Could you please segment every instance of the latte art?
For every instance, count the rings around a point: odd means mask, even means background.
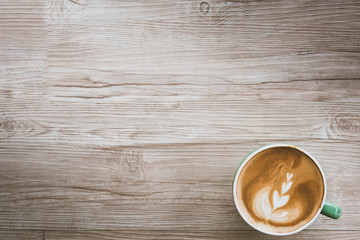
[[[272,206],[269,199],[271,189],[268,187],[261,189],[256,195],[253,204],[253,209],[256,215],[260,218],[267,220],[271,220],[275,222],[285,222],[290,220],[296,218],[299,213],[299,211],[296,207],[292,209],[279,209],[288,203],[290,196],[285,194],[288,192],[292,185],[292,181],[290,181],[294,174],[287,173],[287,181],[282,184],[281,194],[280,196],[277,190],[275,190],[272,196]],[[291,212],[291,214],[288,213]]]
[[[309,222],[316,214],[321,205],[324,192],[324,187],[321,173],[314,162],[305,154],[296,148],[286,147],[273,147],[265,150],[257,154],[248,161],[241,171],[237,183],[236,197],[243,216],[247,221],[268,232],[283,233],[294,231]]]

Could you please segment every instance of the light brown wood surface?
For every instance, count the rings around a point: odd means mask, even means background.
[[[360,5],[359,1],[341,0],[287,1],[283,0],[255,1],[202,1],[28,0],[12,1],[0,1],[0,239],[277,239],[254,231],[241,219],[232,202],[231,185],[234,172],[241,161],[249,152],[265,144],[281,142],[293,144],[305,149],[318,159],[326,174],[328,187],[327,200],[341,206],[344,212],[338,221],[321,216],[306,230],[287,239],[360,239],[360,225]]]

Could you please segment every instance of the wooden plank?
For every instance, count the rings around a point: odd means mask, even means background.
[[[134,100],[129,96],[129,102],[98,103],[85,101],[79,102],[58,102],[51,104],[40,103],[40,105],[28,104],[14,106],[8,103],[2,104],[3,108],[2,114],[3,130],[0,135],[2,139],[7,141],[4,147],[11,147],[12,145],[37,143],[44,144],[50,143],[67,144],[115,146],[137,146],[163,144],[218,143],[216,144],[236,143],[246,140],[251,141],[263,139],[267,141],[324,140],[359,141],[359,127],[360,105],[355,101],[344,104],[335,102],[259,101],[224,100],[220,101],[216,99],[198,102],[194,101],[150,101]],[[295,87],[289,90],[294,95],[306,95],[301,89]],[[269,93],[266,89],[257,91],[259,95]],[[342,90],[338,91],[347,91],[345,86]]]
[[[275,82],[247,83],[243,80],[236,82],[221,79],[209,75],[208,77],[190,76],[184,78],[184,76],[154,76],[152,77],[135,75],[111,77],[114,75],[100,74],[103,76],[94,79],[71,76],[61,76],[60,78],[69,79],[62,81],[48,82],[48,89],[45,93],[52,102],[70,102],[106,103],[123,102],[131,100],[135,103],[139,102],[141,103],[154,101],[161,102],[191,101],[196,103],[210,101],[277,101],[296,102],[300,101],[305,102],[356,102],[359,98],[360,81],[356,79],[349,80],[345,79],[319,80],[292,80],[280,82]],[[196,79],[206,79],[205,83]],[[193,80],[194,84],[188,83]]]
[[[83,0],[77,5],[68,1],[67,13],[63,13],[61,6],[53,7],[49,19],[49,52],[48,59],[50,86],[62,84],[69,85],[73,80],[90,79],[99,85],[106,84],[142,83],[153,84],[164,78],[166,82],[195,84],[199,82],[203,84],[237,82],[259,82],[316,79],[342,79],[359,78],[359,57],[357,53],[359,46],[359,13],[360,7],[358,1],[322,0],[306,2],[290,1],[209,1],[209,10],[205,15],[199,7],[200,2],[192,1],[179,2],[159,1],[152,3],[145,1],[89,1]],[[66,95],[74,94],[75,89],[67,89]],[[57,97],[50,89],[49,96]],[[172,78],[181,75],[180,79]]]
[[[212,144],[206,145],[198,144],[139,147],[97,147],[47,144],[43,146],[37,144],[9,147],[3,151],[1,159],[1,193],[2,213],[0,217],[1,228],[41,229],[50,230],[82,229],[89,230],[99,229],[126,230],[204,230],[250,230],[249,226],[241,219],[232,202],[231,183],[233,175],[242,158],[253,149],[265,143],[243,141],[237,144]],[[322,216],[310,227],[314,229],[353,230],[357,228],[354,224],[359,221],[358,192],[357,184],[360,180],[358,173],[360,166],[359,161],[352,161],[359,155],[358,142],[341,142],[320,140],[318,141],[293,141],[294,144],[305,148],[316,156],[323,165],[329,187],[327,200],[343,206],[343,215],[340,221],[331,220]]]
[[[202,239],[206,240],[215,239],[248,239],[252,240],[273,239],[279,239],[279,237],[266,235],[255,231],[228,231],[224,232],[218,231],[213,231],[208,231],[181,232],[175,231],[99,231],[77,232],[69,232],[55,231],[45,232],[45,240],[68,240],[66,239],[80,240],[84,239],[89,240],[101,240],[124,239],[164,239],[168,240],[175,239]],[[285,240],[290,239],[315,239],[313,240],[322,239],[334,239],[355,240],[360,238],[360,231],[319,231],[305,230],[294,235],[280,238]]]
[[[24,240],[22,239],[31,240],[43,240],[43,232],[41,231],[0,231],[0,237],[1,239],[12,240]]]

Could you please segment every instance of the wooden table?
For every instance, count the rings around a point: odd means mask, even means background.
[[[286,142],[304,148],[317,158],[326,173],[328,186],[327,200],[344,207],[342,217],[337,221],[320,216],[314,224],[290,239],[360,239],[360,233],[360,13],[359,0],[269,1],[154,1],[82,0],[6,0],[0,3],[0,238],[5,239],[201,239],[277,239],[254,231],[241,219],[233,204],[231,192],[232,177],[240,161],[254,149],[268,143]]]

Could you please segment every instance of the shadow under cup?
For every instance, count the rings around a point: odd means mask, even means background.
[[[301,231],[312,223],[324,208],[326,191],[326,183],[324,174],[321,168],[317,162],[311,155],[300,149],[290,145],[282,144],[275,144],[260,148],[249,155],[245,159],[240,165],[235,175],[233,183],[233,196],[236,207],[243,219],[251,226],[257,230],[272,235],[289,235]],[[335,218],[340,217],[341,209],[334,205],[330,205],[336,207],[330,209],[330,213],[325,211],[325,215]]]

